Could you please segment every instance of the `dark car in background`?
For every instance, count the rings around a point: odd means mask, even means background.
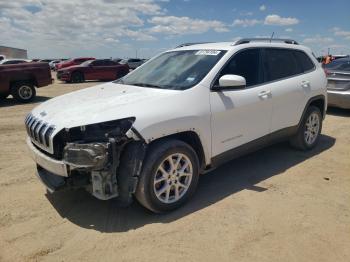
[[[337,107],[345,109],[350,109],[350,58],[349,56],[345,58],[339,58],[324,66],[328,81],[327,89],[328,97],[328,105]]]
[[[127,64],[129,68],[133,70],[135,69],[144,63],[145,60],[143,59],[134,58],[130,58],[128,59],[124,59],[119,62],[121,64]]]
[[[62,81],[76,83],[83,82],[86,80],[100,80],[104,81],[109,80],[114,80],[124,76],[129,73],[129,69],[128,65],[123,65],[109,59],[98,59],[96,60],[90,60],[83,63],[81,65],[73,66],[67,68],[61,69],[57,71],[57,78]]]
[[[56,70],[58,70],[64,68],[71,67],[69,66],[79,65],[86,61],[91,60],[95,60],[95,58],[91,57],[83,57],[79,58],[76,58],[67,60],[60,63],[56,64]]]

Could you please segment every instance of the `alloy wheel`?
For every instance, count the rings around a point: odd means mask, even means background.
[[[314,112],[310,114],[310,115],[307,119],[306,124],[306,128],[304,132],[304,137],[305,141],[308,145],[312,145],[314,143],[318,136],[320,127],[320,118],[318,114]]]
[[[176,153],[171,155],[164,159],[158,167],[155,176],[154,174],[153,189],[155,194],[158,200],[164,203],[168,204],[176,202],[182,198],[190,187],[193,175],[193,169],[192,164],[189,158],[184,154]]]
[[[33,93],[32,88],[30,86],[22,85],[18,90],[18,94],[21,99],[26,100],[30,99],[32,97]]]

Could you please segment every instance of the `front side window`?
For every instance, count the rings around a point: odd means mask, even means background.
[[[238,75],[244,77],[246,80],[246,85],[247,87],[256,85],[262,83],[261,71],[260,62],[260,49],[248,49],[235,54],[233,57],[220,73],[219,77],[217,81],[216,85],[218,85],[218,81],[221,76],[228,74]]]
[[[114,82],[116,83],[165,89],[184,90],[192,87],[200,82],[223,56],[227,52],[222,50],[186,50],[184,51],[173,51],[164,53],[150,61],[121,79]]]
[[[268,81],[273,81],[293,76],[302,73],[303,71],[295,57],[292,50],[285,49],[265,48],[264,64],[265,74]]]

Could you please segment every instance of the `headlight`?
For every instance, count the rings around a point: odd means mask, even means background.
[[[107,143],[94,143],[84,144],[68,143],[65,147],[63,153],[63,161],[67,164],[74,168],[90,168],[94,170],[98,170],[102,169],[106,164],[108,160],[108,147]]]
[[[65,131],[65,136],[66,136],[64,140],[68,142],[74,142],[78,140],[82,140],[86,142],[89,141],[95,142],[98,141],[108,142],[108,139],[112,137],[118,138],[126,134],[126,133],[132,126],[135,120],[135,117],[132,117],[123,119],[88,125],[67,129]]]

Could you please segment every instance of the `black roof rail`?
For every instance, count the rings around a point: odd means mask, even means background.
[[[258,41],[279,42],[283,42],[287,44],[293,44],[298,45],[298,42],[294,40],[290,39],[271,38],[243,38],[234,43],[234,45],[237,45],[249,43],[254,41]]]
[[[200,44],[204,44],[211,43],[213,42],[196,42],[192,43],[184,43],[177,46],[174,48],[178,48],[188,46]]]

